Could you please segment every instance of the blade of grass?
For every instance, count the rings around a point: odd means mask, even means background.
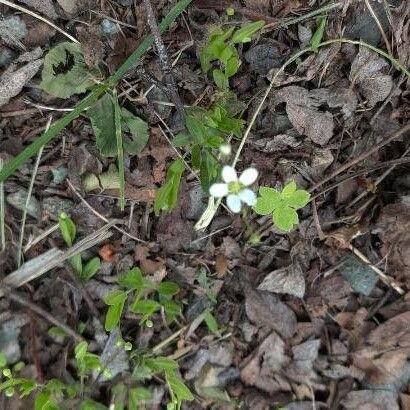
[[[125,178],[124,161],[123,142],[122,138],[121,117],[121,109],[118,102],[117,91],[114,89],[111,96],[114,109],[114,117],[115,129],[117,148],[117,157],[119,177],[120,189],[120,207],[121,211],[124,211],[125,205]]]
[[[4,251],[6,246],[5,237],[5,211],[4,190],[4,183],[0,181],[0,251]],[[0,156],[0,172],[3,166],[3,160]]]
[[[107,79],[104,83],[98,86],[93,90],[76,106],[74,110],[63,117],[52,125],[48,131],[43,134],[27,147],[16,157],[5,165],[0,172],[0,182],[4,181],[26,161],[37,153],[39,149],[53,139],[67,126],[82,113],[102,95],[117,84],[121,79],[151,47],[154,43],[154,39],[152,35],[148,35],[131,55],[125,61],[112,76]],[[168,28],[186,8],[193,0],[180,0],[170,11],[167,16],[163,19],[159,25],[159,29],[161,33],[165,32]]]

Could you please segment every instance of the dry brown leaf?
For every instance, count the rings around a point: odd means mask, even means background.
[[[166,265],[163,260],[153,260],[149,257],[150,255],[150,251],[148,246],[140,244],[136,246],[135,251],[135,259],[139,264],[142,270],[145,275],[149,275],[153,274]]]
[[[8,103],[10,99],[18,95],[29,80],[34,77],[41,67],[43,60],[39,59],[29,63],[17,70],[12,72],[8,72],[4,74],[0,77],[0,106],[4,105]]]
[[[389,63],[384,59],[380,57],[374,52],[364,47],[360,47],[358,53],[352,63],[349,78],[353,84],[358,84],[361,93],[368,101],[369,107],[373,107],[377,102],[385,100],[392,89],[393,83],[391,76],[382,73],[382,70],[389,68]]]
[[[379,390],[362,390],[358,391],[351,391],[345,396],[341,402],[344,409],[349,410],[400,410],[397,402],[397,395],[391,391],[385,390],[377,391]]]
[[[297,262],[288,266],[274,271],[270,273],[263,279],[262,283],[258,286],[258,290],[263,290],[275,293],[282,293],[295,296],[299,298],[303,298],[305,291],[305,279],[301,267]]]

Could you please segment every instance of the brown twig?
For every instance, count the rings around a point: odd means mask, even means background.
[[[35,304],[31,302],[24,297],[20,294],[13,291],[9,288],[4,296],[17,303],[29,309],[50,323],[62,329],[66,333],[72,337],[78,342],[84,341],[83,337],[76,332],[70,327],[64,323],[59,320],[54,316]]]
[[[143,0],[147,15],[147,22],[149,26],[154,39],[155,44],[158,52],[159,60],[161,69],[164,75],[164,78],[170,98],[175,105],[178,112],[182,119],[186,118],[182,102],[178,93],[177,86],[174,76],[173,77],[172,67],[169,60],[166,48],[162,40],[158,25],[150,0]]]
[[[367,158],[392,141],[396,139],[410,131],[410,123],[405,126],[391,135],[386,139],[373,147],[373,148],[350,161],[343,165],[328,176],[323,179],[314,185],[310,188],[309,193],[314,191],[327,182],[346,170]]]

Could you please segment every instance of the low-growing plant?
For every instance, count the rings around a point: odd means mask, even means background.
[[[69,258],[69,262],[73,269],[80,279],[85,281],[90,279],[99,271],[101,266],[101,262],[99,257],[94,257],[84,263],[82,258],[81,253],[79,253]],[[65,213],[61,213],[59,216],[59,225],[61,234],[64,240],[68,247],[72,247],[75,241],[77,232],[77,228],[73,220]]]
[[[143,276],[140,269],[136,267],[128,272],[120,276],[118,280],[121,289],[115,290],[108,294],[105,298],[105,303],[109,306],[105,320],[105,327],[108,332],[114,329],[119,324],[127,298],[131,295],[132,301],[128,307],[128,311],[142,315],[140,323],[149,326],[153,325],[151,319],[152,315],[162,309],[164,310],[167,319],[167,323],[171,323],[181,312],[181,307],[173,300],[173,296],[179,292],[179,286],[175,283],[170,281],[166,281],[156,284]],[[157,297],[155,298],[144,298],[154,293]]]

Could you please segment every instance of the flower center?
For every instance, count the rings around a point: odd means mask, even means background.
[[[232,193],[237,194],[243,190],[243,185],[238,181],[234,181],[229,183],[228,184],[228,189],[230,193]]]

